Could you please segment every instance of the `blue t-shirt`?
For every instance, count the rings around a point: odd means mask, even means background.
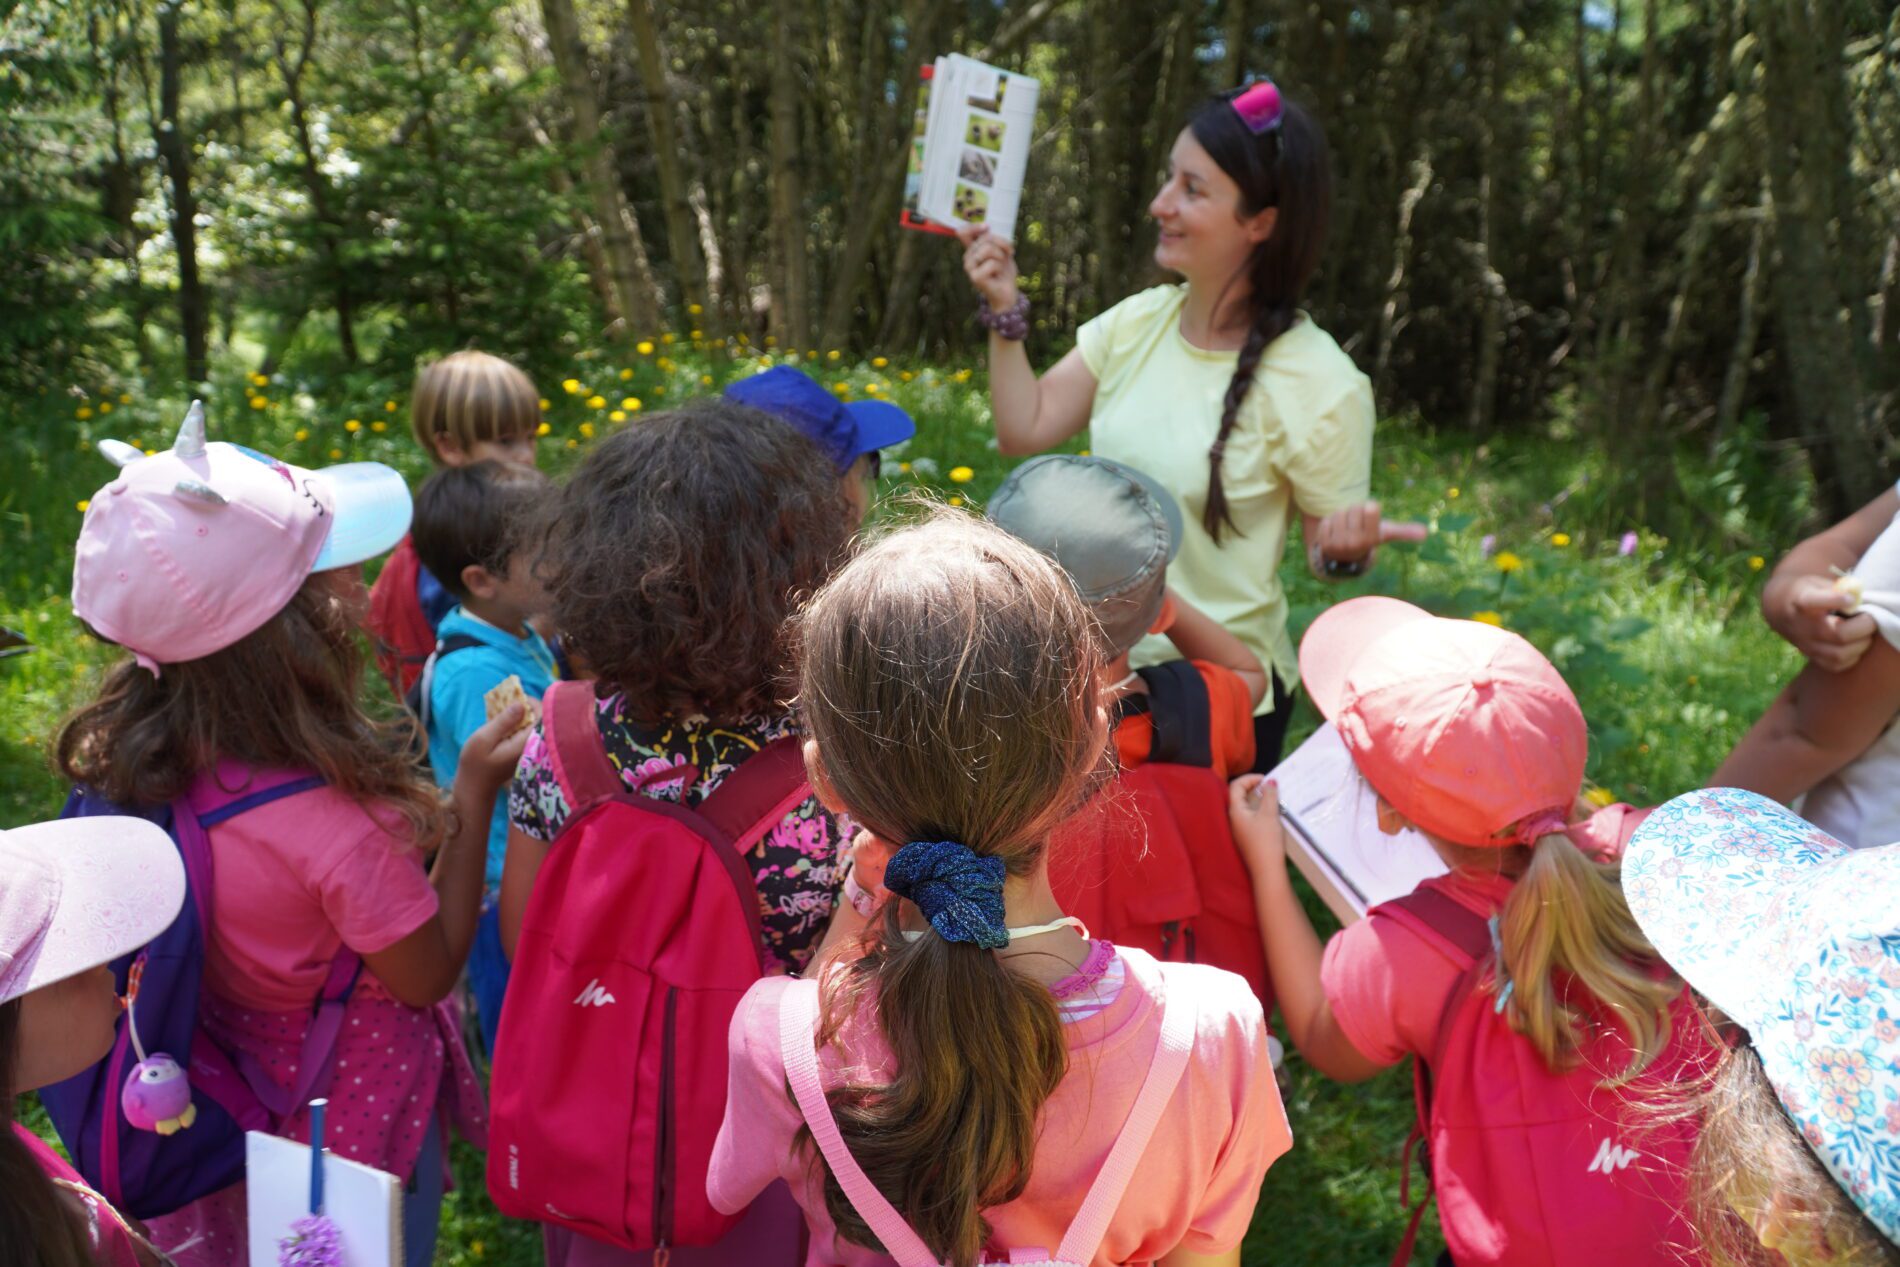
[[[525,694],[538,702],[556,678],[555,656],[545,640],[530,627],[520,639],[456,606],[444,617],[437,631],[441,640],[457,634],[475,637],[482,644],[445,654],[436,661],[430,688],[429,758],[436,782],[445,789],[452,785],[462,748],[471,734],[487,721],[484,696],[511,675],[518,675]],[[488,846],[486,884],[491,891],[499,887],[508,828],[506,788],[494,808]]]

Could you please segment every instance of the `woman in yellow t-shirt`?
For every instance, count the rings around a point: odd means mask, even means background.
[[[1374,412],[1369,380],[1297,304],[1318,263],[1330,211],[1332,183],[1324,133],[1308,113],[1263,81],[1210,100],[1194,113],[1173,146],[1167,180],[1149,207],[1160,229],[1154,261],[1185,280],[1139,292],[1081,326],[1075,347],[1038,380],[1022,346],[1028,318],[1010,243],[974,228],[963,231],[965,269],[982,298],[978,319],[990,329],[991,393],[999,446],[1006,455],[1040,453],[1091,427],[1092,450],[1149,474],[1172,493],[1186,513],[1185,541],[1169,572],[1170,585],[1241,638],[1274,673],[1255,720],[1257,769],[1277,764],[1297,668],[1278,571],[1293,510],[1300,511],[1309,565],[1320,576],[1356,575],[1369,565],[1380,541],[1423,536],[1422,525],[1387,523],[1368,496]],[[1174,657],[1163,640],[1151,637],[1134,650],[1137,665]]]

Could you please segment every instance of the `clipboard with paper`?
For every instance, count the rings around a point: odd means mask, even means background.
[[[1333,726],[1327,722],[1270,774],[1279,789],[1288,855],[1342,924],[1357,922],[1372,906],[1410,893],[1421,881],[1445,873],[1448,869],[1423,835],[1409,828],[1393,836],[1382,832],[1377,821],[1377,794],[1359,773]]]

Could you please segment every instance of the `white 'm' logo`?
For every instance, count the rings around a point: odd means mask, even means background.
[[[1639,1152],[1623,1148],[1611,1139],[1606,1138],[1601,1144],[1593,1161],[1587,1169],[1586,1173],[1602,1173],[1606,1175],[1625,1168],[1642,1155]]]
[[[615,996],[599,985],[598,978],[594,978],[586,985],[573,1001],[575,1005],[583,1007],[591,1006],[602,1007],[616,1002]]]

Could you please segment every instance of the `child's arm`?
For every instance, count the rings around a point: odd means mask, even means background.
[[[1245,682],[1250,694],[1250,705],[1257,705],[1264,695],[1268,684],[1268,673],[1257,656],[1234,634],[1195,607],[1171,588],[1167,590],[1166,605],[1172,612],[1172,622],[1164,625],[1161,629],[1184,658],[1212,663],[1230,670]]]
[[[508,832],[501,885],[497,906],[499,933],[504,954],[510,961],[514,960],[520,930],[538,872],[550,849],[550,843],[531,836],[512,825]]]
[[[1363,1081],[1381,1072],[1383,1067],[1358,1051],[1338,1025],[1321,984],[1322,945],[1295,893],[1288,873],[1276,785],[1259,775],[1246,775],[1230,784],[1229,821],[1250,873],[1267,962],[1282,1016],[1294,1045],[1308,1062],[1328,1077],[1341,1082]]]
[[[1850,668],[1835,673],[1811,662],[1780,694],[1710,779],[1710,786],[1742,787],[1787,803],[1835,773],[1863,753],[1900,714],[1900,650],[1876,636],[1867,652]]]
[[[510,779],[526,742],[528,728],[521,726],[522,706],[517,703],[477,730],[464,747],[450,797],[455,829],[438,853],[429,877],[438,895],[438,914],[411,934],[380,952],[365,956],[366,965],[398,1001],[414,1007],[430,1007],[451,992],[469,955],[479,915],[489,832],[495,800]]]
[[[1900,511],[1900,493],[1891,487],[1848,518],[1796,545],[1777,565],[1762,592],[1761,607],[1765,619],[1776,632],[1822,669],[1839,672],[1851,667],[1867,649],[1876,631],[1871,617],[1838,615],[1843,603],[1832,582],[1835,572],[1852,569]]]

